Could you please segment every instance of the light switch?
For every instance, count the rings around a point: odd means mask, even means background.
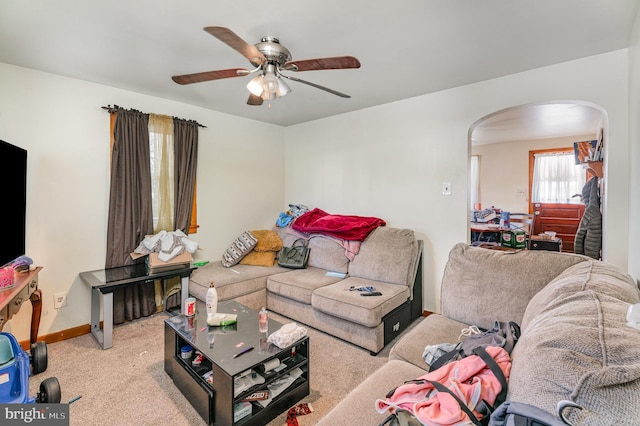
[[[451,182],[443,182],[442,187],[442,194],[445,195],[451,195],[452,191],[451,190]]]

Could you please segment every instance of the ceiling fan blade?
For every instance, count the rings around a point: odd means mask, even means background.
[[[219,70],[177,76],[173,76],[172,80],[177,83],[182,85],[214,80],[237,77],[246,76],[249,71],[242,68],[235,68],[231,69]]]
[[[294,77],[288,76],[289,75],[280,74],[282,77],[311,86],[321,90],[323,90],[338,96],[345,98],[351,98],[351,96],[320,85],[313,83]]]
[[[225,27],[211,26],[209,27],[205,27],[204,30],[232,48],[244,56],[255,66],[259,65],[267,61],[266,57],[253,45],[249,44],[229,29]]]
[[[255,94],[250,93],[247,103],[248,105],[257,106],[262,105],[263,101],[262,97],[254,95]]]
[[[318,58],[304,60],[290,61],[286,62],[284,66],[284,70],[297,71],[324,70],[331,69],[347,69],[360,68],[361,64],[354,56],[343,56],[339,57]]]

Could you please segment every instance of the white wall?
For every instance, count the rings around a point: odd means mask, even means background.
[[[640,196],[635,185],[640,180],[637,117],[640,113],[639,40],[637,24],[629,63],[627,49],[573,61],[283,129],[171,101],[7,65],[0,63],[0,138],[29,150],[27,254],[44,267],[39,279],[44,295],[40,336],[90,323],[90,291],[77,278],[80,271],[98,269],[104,264],[109,176],[108,162],[109,118],[100,106],[110,104],[197,120],[209,127],[200,131],[198,194],[200,231],[193,237],[203,248],[197,259],[216,259],[237,234],[246,228],[268,228],[287,203],[301,203],[337,214],[354,214],[382,217],[390,226],[412,228],[424,242],[424,309],[438,311],[439,285],[449,249],[457,242],[467,241],[467,180],[468,132],[471,125],[488,114],[514,105],[555,100],[581,100],[597,104],[607,112],[609,121],[606,172],[609,211],[605,224],[610,249],[608,260],[640,277],[639,223],[628,219],[640,217]],[[5,328],[27,341],[31,309],[28,303]],[[53,310],[53,293],[69,291],[67,308]],[[443,181],[452,182],[453,195],[440,195]],[[634,115],[631,128],[633,146],[629,144],[629,107]],[[627,81],[632,89],[630,106]],[[630,167],[629,152],[635,161]]]
[[[26,254],[44,268],[38,278],[43,294],[43,308],[39,334],[44,335],[90,323],[90,291],[78,277],[78,272],[103,268],[105,259],[107,216],[109,189],[109,114],[100,107],[108,104],[195,120],[208,127],[199,131],[199,152],[197,196],[199,231],[190,237],[204,249],[195,254],[197,259],[219,259],[223,251],[234,238],[248,227],[252,229],[270,228],[284,207],[284,190],[283,129],[279,127],[235,117],[180,103],[0,63],[0,138],[28,150],[28,181]],[[27,302],[5,329],[14,333],[19,340],[28,340],[31,309]],[[68,306],[57,310],[53,308],[53,293],[68,292]]]
[[[492,206],[492,205],[505,211],[527,213],[529,209],[529,151],[566,147],[573,147],[574,141],[591,140],[593,135],[577,136],[530,140],[525,140],[473,146],[471,150],[472,155],[480,156],[479,179],[479,199],[484,209]],[[523,190],[524,194],[520,195]]]
[[[554,100],[576,100],[592,102],[608,112],[608,203],[610,211],[606,219],[607,239],[616,242],[608,254],[608,261],[627,270],[627,255],[629,164],[627,76],[628,68],[627,53],[625,49],[513,75],[286,128],[286,202],[302,203],[337,214],[352,214],[382,217],[390,226],[411,228],[425,241],[424,264],[424,309],[435,311],[439,309],[439,286],[448,253],[455,243],[467,241],[467,184],[468,132],[471,125],[488,114],[511,106]],[[440,193],[444,181],[452,182],[453,193],[448,197]]]
[[[636,18],[629,50],[629,91],[630,131],[630,167],[631,171],[629,191],[630,205],[629,248],[629,273],[638,280],[640,276],[640,192],[639,188],[640,180],[640,11]]]

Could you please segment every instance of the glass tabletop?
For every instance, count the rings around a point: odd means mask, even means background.
[[[146,280],[161,279],[165,277],[180,276],[188,276],[195,267],[191,265],[157,272],[150,272],[145,263],[138,263],[134,264],[118,267],[82,272],[79,275],[84,282],[93,287],[97,287],[101,288],[105,287],[109,288],[132,282],[138,282]]]
[[[194,317],[187,317],[182,314],[168,318],[165,322],[170,326],[190,345],[232,376],[265,361],[282,352],[277,346],[267,343],[268,334],[278,330],[283,325],[276,321],[269,318],[268,333],[259,333],[258,312],[251,309],[234,301],[226,301],[218,303],[218,313],[237,314],[237,323],[229,326],[209,326],[206,321],[207,317],[203,309],[198,311]],[[241,355],[234,356],[244,351]]]
[[[99,280],[104,283],[109,283],[132,278],[139,278],[148,275],[146,265],[142,263],[126,266],[113,268],[93,271],[90,272]]]

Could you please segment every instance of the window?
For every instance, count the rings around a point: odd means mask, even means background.
[[[585,183],[585,178],[586,174],[584,168],[580,165],[575,165],[575,158],[572,151],[562,150],[556,150],[552,152],[538,152],[533,154],[534,160],[532,183],[532,194],[531,201],[534,203],[562,203],[567,204],[580,202],[580,197],[574,197],[580,194]]]
[[[173,139],[173,122],[172,117],[149,114],[149,138],[151,166],[151,179],[154,234],[163,231],[174,231],[174,176]]]
[[[154,233],[164,230],[173,230],[174,217],[174,173],[173,150],[173,120],[154,120],[153,117],[163,117],[150,114],[149,121],[149,127],[152,191],[153,221]],[[196,194],[194,189],[190,227],[188,234],[195,234],[198,228]],[[110,121],[111,149],[113,146],[113,139],[116,114],[110,114]]]

